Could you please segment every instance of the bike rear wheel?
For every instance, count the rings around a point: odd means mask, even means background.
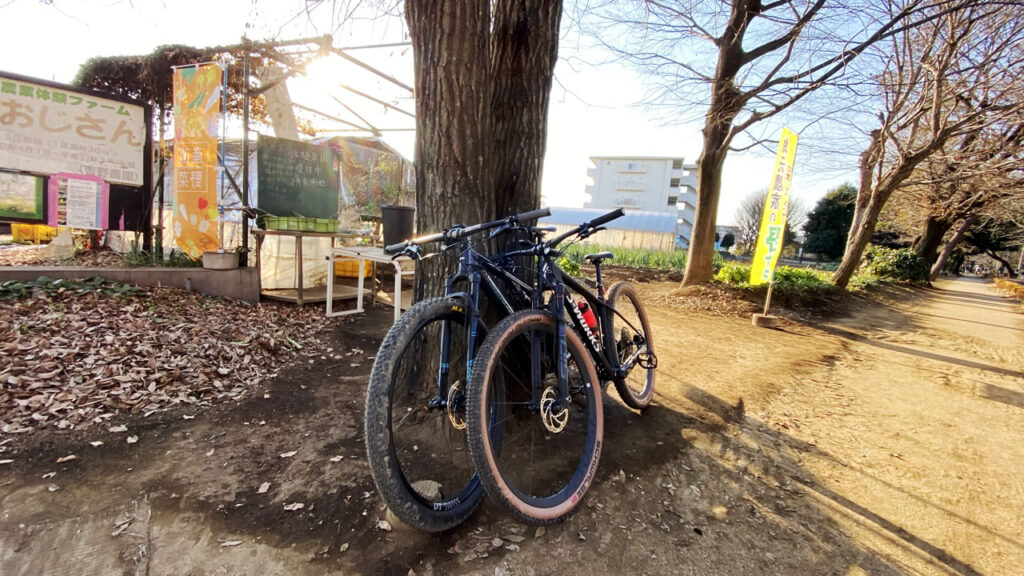
[[[484,493],[467,448],[465,429],[465,399],[467,363],[467,316],[462,305],[448,298],[434,298],[419,302],[401,316],[385,337],[374,363],[366,399],[365,436],[369,465],[377,489],[393,513],[406,524],[421,530],[435,532],[449,529],[463,522],[475,509]],[[440,368],[441,332],[446,321],[451,329],[448,375],[444,382],[451,408],[429,406],[436,394]],[[477,345],[481,344],[486,332],[481,325]]]
[[[548,524],[559,520],[575,508],[593,481],[602,447],[603,423],[601,387],[592,361],[579,338],[569,326],[566,332],[569,398],[559,398],[556,370],[556,321],[549,313],[529,309],[510,316],[495,327],[476,357],[469,390],[468,417],[470,450],[479,475],[489,496],[521,521],[536,524]],[[540,395],[534,393],[533,367],[538,368]]]
[[[608,292],[607,302],[618,314],[611,314],[611,326],[604,332],[606,350],[614,353],[616,369],[623,365],[639,351],[642,355],[636,360],[625,377],[614,379],[617,393],[626,405],[635,409],[642,409],[648,406],[653,398],[655,381],[654,343],[646,312],[634,287],[626,282],[618,282],[612,286]]]

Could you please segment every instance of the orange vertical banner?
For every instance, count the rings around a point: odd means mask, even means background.
[[[217,63],[209,63],[175,70],[173,80],[175,141],[174,158],[174,191],[175,201],[173,229],[178,247],[192,258],[199,259],[204,251],[215,251],[219,248],[215,221],[218,216],[218,206],[216,182],[217,166],[217,140],[220,112],[223,70]]]

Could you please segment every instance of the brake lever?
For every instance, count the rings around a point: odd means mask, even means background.
[[[420,246],[414,244],[410,244],[404,249],[400,252],[392,256],[392,260],[395,260],[402,256],[407,256],[415,261],[419,261],[422,258]]]

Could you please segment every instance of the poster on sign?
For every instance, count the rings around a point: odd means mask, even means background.
[[[101,177],[77,174],[59,173],[49,180],[49,215],[48,222],[50,226],[100,230],[106,229],[108,224],[109,185]]]

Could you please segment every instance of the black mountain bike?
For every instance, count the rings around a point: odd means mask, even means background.
[[[421,245],[442,241],[442,253],[458,253],[458,270],[446,280],[445,295],[420,301],[403,314],[388,332],[376,356],[369,383],[365,411],[365,439],[370,467],[377,489],[395,515],[410,526],[427,531],[443,531],[462,523],[474,510],[484,493],[468,452],[466,440],[465,394],[475,355],[487,334],[487,324],[480,314],[485,300],[498,318],[537,305],[538,293],[516,264],[524,261],[482,254],[471,242],[473,236],[489,230],[492,238],[505,233],[530,234],[531,240],[520,240],[533,247],[540,239],[540,229],[525,227],[522,223],[551,214],[549,209],[543,209],[473,226],[459,226],[385,248],[387,253],[422,258]]]
[[[596,295],[556,266],[557,246],[571,236],[581,240],[604,228],[600,227],[624,214],[619,209],[521,252],[537,257],[541,291],[548,296],[545,306],[513,313],[494,327],[477,353],[469,387],[468,410],[468,437],[471,456],[487,494],[521,521],[545,525],[561,519],[575,508],[593,481],[600,456],[603,432],[602,383],[612,381],[624,403],[639,410],[648,405],[653,397],[657,360],[647,315],[633,286],[620,281],[605,294],[600,263],[613,257],[610,252],[585,256],[596,268]]]

